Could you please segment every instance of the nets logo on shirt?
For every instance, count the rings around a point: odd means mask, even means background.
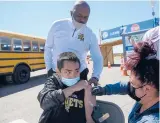
[[[78,36],[78,38],[80,41],[84,41],[84,34],[81,34],[81,32]]]
[[[83,108],[84,107],[83,100],[77,99],[75,94],[75,97],[73,94],[72,97],[67,98],[65,101],[65,108],[68,113],[70,111],[68,110],[72,107],[79,108]]]

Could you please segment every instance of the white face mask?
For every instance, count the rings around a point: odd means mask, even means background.
[[[84,26],[85,25],[87,24],[80,23],[75,20],[73,16],[72,18],[72,22],[77,30]]]

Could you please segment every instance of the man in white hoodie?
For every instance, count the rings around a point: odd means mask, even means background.
[[[64,52],[72,52],[76,54],[80,60],[81,65],[80,70],[81,74],[80,75],[81,80],[87,80],[87,76],[89,71],[87,67],[86,58],[89,50],[93,61],[93,71],[92,76],[89,81],[90,85],[92,83],[97,84],[99,80],[99,78],[103,68],[103,57],[102,57],[96,36],[92,31],[91,29],[86,26],[86,24],[88,20],[90,12],[90,8],[86,1],[79,1],[77,2],[76,2],[71,12],[71,19],[64,19],[56,21],[55,21],[50,29],[45,45],[45,50],[44,55],[46,67],[48,72],[48,76],[50,76],[56,71],[57,65],[57,59],[59,55],[60,54]]]

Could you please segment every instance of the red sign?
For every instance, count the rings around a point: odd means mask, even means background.
[[[138,31],[140,30],[140,26],[137,24],[133,24],[131,27],[131,31],[133,32]]]

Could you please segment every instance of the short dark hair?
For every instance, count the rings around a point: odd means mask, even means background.
[[[153,44],[149,44],[148,42],[139,42],[134,46],[134,50],[133,54],[132,54],[128,56],[130,58],[127,61],[126,65],[128,69],[130,69],[141,82],[143,84],[145,83],[154,85],[158,92],[159,90],[159,61],[156,57],[157,52],[156,51],[153,46]]]
[[[61,70],[64,66],[64,61],[78,62],[79,64],[79,69],[80,67],[80,61],[78,57],[72,52],[65,52],[60,54],[58,59],[57,60],[57,67],[59,70],[60,72]]]

